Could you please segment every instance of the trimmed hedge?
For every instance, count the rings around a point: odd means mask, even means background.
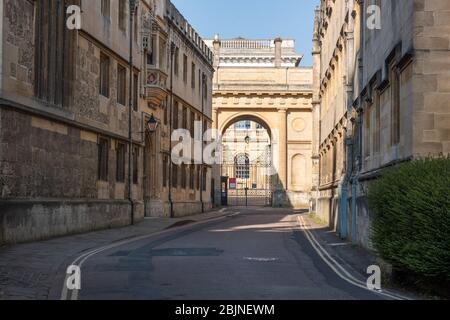
[[[450,157],[434,159],[416,160],[386,170],[379,179],[375,180],[369,185],[368,192],[369,207],[374,214],[372,239],[375,247],[379,252],[382,258],[391,263],[395,268],[423,276],[450,280]]]

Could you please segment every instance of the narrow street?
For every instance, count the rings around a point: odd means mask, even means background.
[[[100,299],[162,299],[166,300],[257,299],[269,300],[326,299],[379,299],[386,298],[353,285],[342,279],[327,265],[313,248],[299,225],[299,216],[288,210],[280,210],[268,208],[235,209],[223,218],[174,229],[140,240],[117,245],[109,249],[82,256],[82,289],[75,294],[63,291],[63,299],[95,300]]]

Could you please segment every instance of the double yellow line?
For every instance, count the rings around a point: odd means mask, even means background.
[[[377,291],[369,289],[366,283],[356,278],[331,256],[323,247],[317,240],[313,233],[309,229],[305,221],[303,216],[298,216],[297,218],[300,228],[304,233],[307,239],[313,248],[320,257],[333,271],[337,275],[342,279],[347,282],[355,286],[390,299],[399,300],[410,300],[409,298],[396,294],[386,291]]]

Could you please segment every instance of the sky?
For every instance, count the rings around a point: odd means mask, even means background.
[[[217,33],[223,39],[234,38],[238,37],[260,39],[272,39],[279,36],[283,38],[292,38],[296,40],[296,50],[304,56],[301,66],[309,66],[313,63],[311,56],[314,9],[319,4],[320,0],[202,0],[171,0],[183,15],[203,38],[212,38]]]

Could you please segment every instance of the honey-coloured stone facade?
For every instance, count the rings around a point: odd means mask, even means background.
[[[371,180],[379,176],[385,168],[416,158],[431,157],[449,154],[450,124],[449,84],[450,44],[450,4],[445,0],[382,1],[338,1],[322,0],[316,14],[313,41],[314,73],[314,99],[315,121],[321,122],[315,151],[320,159],[320,177],[317,183],[317,215],[337,230],[340,235],[366,247],[370,247],[371,213],[367,205],[365,193]],[[380,29],[369,28],[367,24],[371,5],[378,5],[380,9]]]

